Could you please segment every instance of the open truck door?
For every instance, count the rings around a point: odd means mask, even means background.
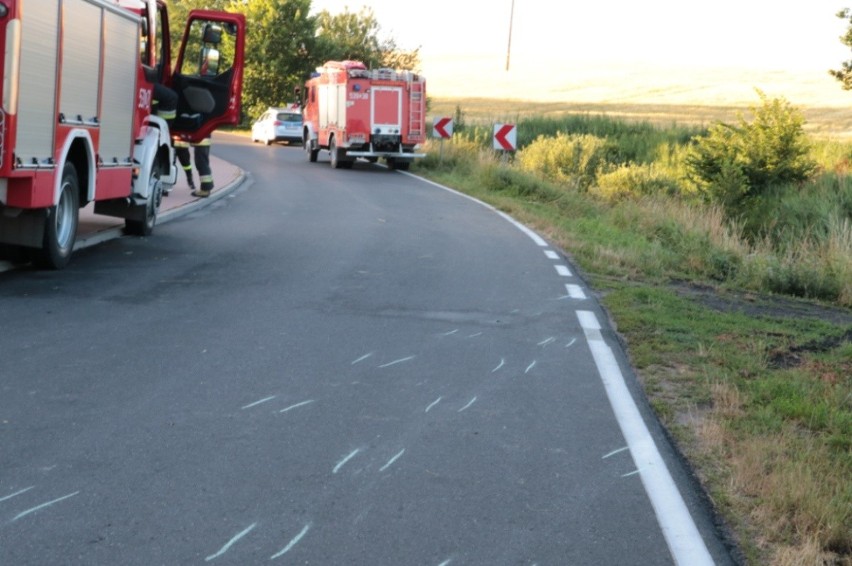
[[[239,124],[244,60],[245,28],[245,17],[241,14],[202,10],[194,10],[190,12],[179,53],[171,79],[171,86],[178,94],[179,98],[176,118],[172,126],[172,134],[186,141],[197,142],[209,136],[218,126]]]

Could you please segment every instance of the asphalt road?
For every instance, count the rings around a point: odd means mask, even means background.
[[[218,134],[212,153],[244,169],[247,180],[227,197],[158,227],[151,238],[118,238],[77,252],[64,272],[18,270],[0,274],[0,565],[230,564],[421,565],[728,564],[732,561],[703,501],[639,395],[631,369],[595,297],[557,248],[481,203],[411,176],[363,162],[351,170],[331,170],[325,154],[313,165],[297,147],[251,145],[247,138]]]

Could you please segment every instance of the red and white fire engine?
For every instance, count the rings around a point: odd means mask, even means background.
[[[3,80],[0,108],[0,242],[7,251],[24,252],[41,266],[58,269],[68,264],[75,242],[80,208],[93,202],[94,213],[124,218],[127,233],[149,235],[155,225],[161,198],[175,182],[177,174],[171,138],[195,141],[206,138],[218,125],[238,123],[241,96],[245,27],[245,17],[239,14],[201,10],[190,12],[174,69],[172,65],[168,12],[164,0],[0,0],[0,64]],[[168,85],[178,96],[176,118],[168,122],[156,115],[155,84]]]
[[[363,63],[356,61],[330,61],[318,69],[306,83],[301,95],[304,119],[303,144],[311,162],[316,162],[320,150],[329,150],[332,168],[350,168],[358,157],[373,162],[383,157],[391,169],[407,170],[414,159],[426,155],[416,152],[425,139],[426,85],[425,78],[412,72],[387,69],[369,70]]]

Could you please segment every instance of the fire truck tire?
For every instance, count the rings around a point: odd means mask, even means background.
[[[33,262],[39,267],[58,270],[66,267],[71,257],[76,237],[79,215],[79,183],[75,167],[70,163],[66,163],[63,170],[59,198],[57,204],[49,209],[45,223],[43,246],[33,254]]]
[[[317,161],[319,152],[319,149],[317,149],[312,141],[306,137],[304,138],[303,145],[307,154],[308,154],[309,162],[313,163]]]
[[[149,195],[145,205],[144,216],[142,220],[131,219],[129,218],[125,219],[125,230],[127,234],[138,236],[147,236],[151,235],[156,224],[159,209],[162,199],[163,190],[159,170],[154,168],[149,179]]]
[[[331,167],[335,169],[341,168],[341,161],[338,150],[336,145],[336,141],[334,137],[332,137],[329,143],[330,159]]]

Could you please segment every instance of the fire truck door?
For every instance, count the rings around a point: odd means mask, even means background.
[[[379,86],[374,86],[372,89],[372,97],[371,120],[372,124],[371,131],[375,133],[386,134],[393,134],[397,135],[401,134],[402,124],[401,118],[402,114],[403,89],[401,87]]]
[[[239,123],[244,60],[245,18],[240,14],[200,10],[194,10],[190,13],[172,80],[172,87],[179,95],[177,115],[172,128],[173,133],[181,135],[189,141],[199,141],[207,137],[219,126]]]

